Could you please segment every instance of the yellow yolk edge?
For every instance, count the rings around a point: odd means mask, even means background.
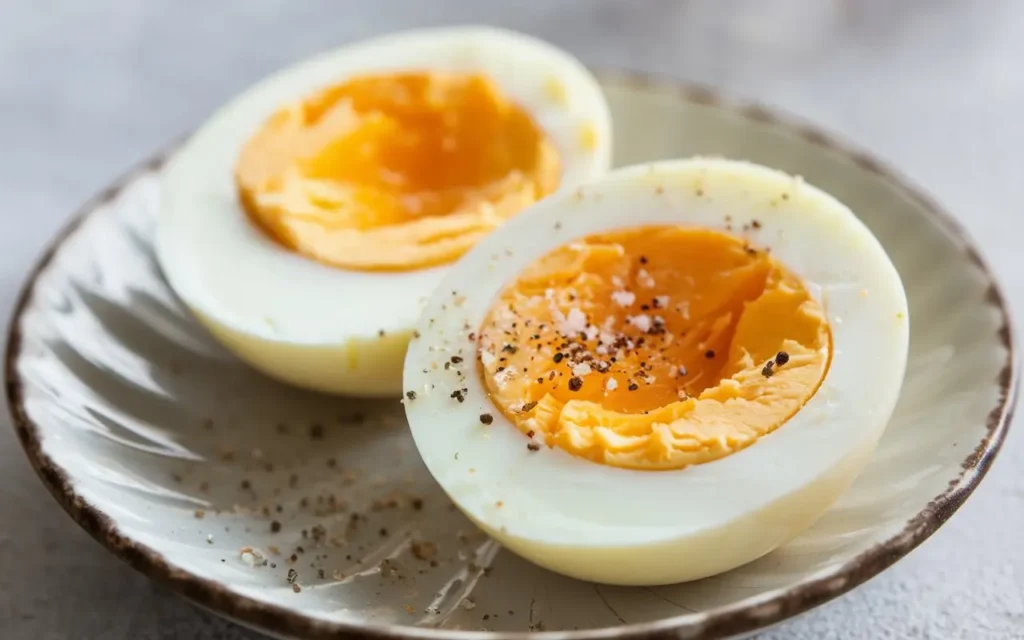
[[[831,355],[831,334],[823,310],[798,277],[764,252],[725,232],[670,226],[650,226],[593,235],[561,247],[531,265],[502,292],[485,317],[478,336],[480,373],[494,405],[530,439],[528,447],[556,446],[576,456],[615,467],[655,470],[677,469],[722,458],[748,446],[786,423],[814,394],[827,372]]]
[[[345,269],[372,271],[404,271],[451,263],[510,216],[556,190],[562,173],[557,148],[526,111],[509,100],[489,77],[473,73],[405,72],[352,78],[279,109],[243,146],[234,173],[242,205],[254,222],[279,243],[319,262]]]

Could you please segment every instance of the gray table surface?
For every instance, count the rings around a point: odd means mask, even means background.
[[[1024,306],[1024,215],[1024,2],[1013,0],[752,0],[716,2],[632,1],[457,2],[332,2],[156,0],[1,0],[0,9],[0,308],[6,317],[24,274],[46,241],[79,203],[137,160],[198,123],[220,103],[276,67],[355,38],[407,26],[474,21],[495,23],[534,33],[562,45],[593,66],[644,69],[712,85],[728,93],[783,107],[859,142],[899,168],[949,207],[976,237],[1002,278],[1013,307]],[[856,591],[762,636],[766,638],[1024,638],[1024,436],[1016,428],[982,487],[947,525],[906,559]],[[129,569],[79,530],[48,495],[23,457],[4,410],[0,427],[0,638],[254,638],[258,636],[198,610]]]

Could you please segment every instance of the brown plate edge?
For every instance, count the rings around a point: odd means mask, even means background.
[[[34,291],[36,281],[63,244],[93,211],[114,198],[141,174],[159,169],[176,149],[180,140],[138,165],[81,207],[43,252],[25,280],[10,319],[4,365],[6,393],[14,428],[34,469],[56,500],[82,528],[109,550],[137,570],[205,608],[252,627],[278,635],[311,638],[479,638],[509,640],[531,636],[585,640],[600,638],[655,640],[678,638],[713,639],[753,632],[812,609],[869,580],[917,547],[943,524],[963,504],[988,471],[1006,437],[1017,399],[1019,371],[1013,327],[1006,300],[989,266],[959,222],[932,199],[898,173],[865,152],[802,120],[754,103],[727,99],[711,88],[643,72],[613,71],[598,73],[600,79],[641,90],[671,91],[688,102],[732,110],[750,119],[784,128],[814,144],[846,155],[861,168],[880,175],[916,201],[985,274],[989,284],[987,299],[1003,320],[997,336],[1007,351],[1005,363],[997,379],[1001,398],[988,414],[986,435],[963,461],[960,475],[892,538],[867,550],[830,573],[771,597],[654,622],[573,632],[510,633],[450,631],[391,626],[369,627],[312,619],[291,610],[233,593],[217,582],[171,566],[158,551],[124,537],[109,516],[77,495],[67,474],[42,449],[36,426],[27,415],[16,365],[21,351],[21,320]]]

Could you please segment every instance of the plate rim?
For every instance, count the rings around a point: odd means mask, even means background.
[[[791,588],[757,596],[730,605],[655,621],[578,631],[502,632],[447,630],[390,625],[374,626],[314,619],[283,606],[264,602],[232,592],[216,581],[172,566],[158,550],[125,537],[107,514],[75,492],[69,474],[43,451],[39,428],[27,415],[18,368],[22,344],[21,326],[39,278],[62,247],[92,213],[111,201],[143,174],[160,170],[185,138],[181,136],[126,172],[80,207],[48,243],[24,278],[9,320],[4,365],[5,390],[13,427],[30,463],[51,494],[75,522],[112,553],[138,571],[206,609],[254,629],[278,635],[318,639],[343,637],[372,640],[398,638],[480,640],[514,640],[530,637],[572,640],[595,640],[601,638],[656,640],[679,638],[709,639],[751,633],[805,612],[853,589],[891,566],[928,538],[957,511],[984,478],[1005,440],[1014,411],[1019,384],[1019,363],[1011,314],[999,281],[969,234],[952,214],[894,168],[839,136],[777,108],[732,97],[714,88],[661,74],[632,70],[597,70],[599,81],[635,90],[665,92],[689,103],[731,111],[747,120],[764,123],[839,154],[891,184],[919,206],[928,218],[978,267],[987,282],[986,302],[998,311],[1002,324],[995,337],[1006,349],[1006,358],[995,382],[1000,396],[987,416],[985,436],[961,463],[961,473],[895,534],[826,573]]]

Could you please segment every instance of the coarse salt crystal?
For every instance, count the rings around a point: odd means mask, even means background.
[[[645,269],[639,269],[637,276],[637,280],[640,285],[646,288],[653,288],[655,285],[655,281]]]
[[[591,373],[592,369],[590,365],[584,362],[585,363],[580,363],[573,366],[572,371],[573,375],[580,376],[584,376]]]
[[[585,331],[587,327],[587,319],[585,314],[577,308],[573,308],[569,312],[566,318],[558,323],[558,332],[564,336],[570,337]]]
[[[627,307],[633,304],[636,297],[634,293],[622,290],[618,291],[614,291],[611,295],[612,300],[618,305],[622,307]]]
[[[639,314],[641,315],[631,316],[628,319],[629,324],[644,332],[649,331],[652,325],[651,318],[646,314]]]
[[[618,382],[613,378],[608,378],[605,384],[605,388],[607,391],[611,391],[615,390],[618,386]]]
[[[484,366],[488,367],[493,364],[496,359],[495,355],[485,350],[481,350],[480,355],[481,361]]]
[[[654,301],[657,308],[664,308],[668,305],[669,301],[669,297],[666,295],[655,296]]]
[[[599,335],[600,331],[596,325],[591,324],[586,327],[585,333],[588,340],[593,340]]]

